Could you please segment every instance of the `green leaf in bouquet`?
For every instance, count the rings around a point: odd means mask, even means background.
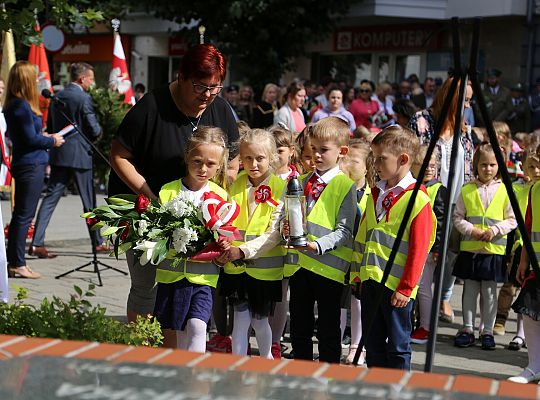
[[[137,196],[136,194],[117,194],[119,195],[115,195],[108,198],[111,198],[125,200],[130,202],[135,203]]]
[[[125,215],[126,218],[137,219],[138,219],[143,216],[141,216],[135,211],[131,211]]]
[[[160,237],[163,231],[162,229],[151,229],[149,233],[148,234],[148,238],[150,239],[154,239]]]
[[[116,257],[119,257],[117,256],[125,253],[133,247],[135,243],[132,241],[128,242],[125,242],[118,245]]]
[[[94,213],[98,212],[99,213],[100,211],[104,213],[110,212],[112,211],[110,207],[107,205],[103,205],[96,207],[93,211]]]
[[[90,211],[92,212],[87,212],[80,215],[81,218],[95,218],[96,216],[97,215],[93,213],[95,212]]]
[[[111,226],[113,227],[109,227],[103,230],[101,233],[102,236],[109,236],[115,233],[119,230],[125,228],[123,227],[117,227]]]
[[[123,205],[109,205],[109,207],[113,210],[132,210],[136,207],[135,206],[134,204],[127,204]]]
[[[132,201],[127,200],[120,197],[114,196],[107,198],[104,200],[106,201],[108,205],[121,205],[119,206],[133,204],[135,203]]]
[[[96,223],[91,227],[92,232],[93,231],[96,231],[106,226],[106,222],[104,221],[100,221]]]
[[[163,239],[158,241],[154,248],[152,256],[151,262],[154,266],[158,264],[165,260],[166,257],[168,252],[167,243],[167,239]]]

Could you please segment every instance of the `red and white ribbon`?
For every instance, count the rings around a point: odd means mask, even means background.
[[[230,238],[234,237],[236,231],[235,227],[228,225],[236,219],[240,212],[240,209],[237,203],[233,199],[231,202],[227,202],[214,192],[206,192],[203,196],[203,200],[201,204],[201,208],[206,228],[215,231],[224,236]]]
[[[272,197],[272,192],[270,186],[265,185],[261,185],[255,192],[254,194],[256,203],[267,203],[275,207],[278,205],[278,201],[277,203]]]

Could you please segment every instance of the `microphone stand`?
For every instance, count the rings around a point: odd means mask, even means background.
[[[74,272],[79,272],[96,273],[98,280],[98,286],[103,286],[101,275],[101,271],[108,270],[113,270],[124,275],[128,275],[128,273],[117,268],[111,266],[100,261],[97,256],[97,249],[96,251],[97,241],[96,232],[90,228],[89,229],[93,256],[91,261],[54,277],[55,279],[59,279],[68,275]],[[74,130],[80,137],[84,139],[86,143],[90,145],[94,152],[98,154],[109,167],[112,168],[108,159],[104,155],[80,129],[77,123],[73,119],[69,117],[63,109],[66,106],[63,102],[55,97],[48,97],[57,105],[57,109],[67,122],[73,126]],[[95,200],[95,189],[92,181],[92,191],[93,197]],[[92,265],[93,266],[93,270],[85,270],[85,268]],[[101,265],[104,268],[100,268]]]

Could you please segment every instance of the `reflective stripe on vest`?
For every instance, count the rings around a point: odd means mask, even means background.
[[[249,203],[247,197],[248,190],[247,189],[248,175],[244,174],[239,176],[235,182],[230,186],[230,198],[235,200],[240,208],[240,214],[233,223],[241,235],[242,239],[233,241],[232,244],[238,247],[244,243],[255,239],[267,231],[275,207],[267,203],[258,204],[253,213],[253,215],[249,216]],[[286,251],[282,246],[277,246],[255,259],[246,260],[236,263],[227,263],[224,267],[224,272],[228,274],[240,274],[245,272],[249,275],[256,279],[271,281],[283,279],[284,258]],[[286,187],[287,182],[272,174],[269,180],[273,200],[280,200]]]
[[[157,266],[156,273],[156,282],[163,283],[172,283],[180,280],[184,278],[188,279],[191,283],[216,287],[219,275],[219,268],[211,262],[202,262],[187,260],[181,260],[177,267],[172,267],[172,261],[166,260]],[[165,203],[175,198],[182,189],[182,184],[181,179],[165,184],[159,192],[159,196],[161,203]],[[210,190],[214,192],[224,199],[227,200],[227,192],[222,188],[210,180],[209,185]]]
[[[413,191],[408,189],[392,207],[387,214],[381,221],[377,221],[374,200],[371,196],[368,201],[365,216],[362,220],[355,241],[355,254],[351,271],[351,284],[359,280],[364,281],[371,279],[381,283],[386,266],[408,203]],[[420,190],[417,195],[410,217],[387,280],[385,286],[392,290],[396,290],[400,282],[408,256],[410,228],[411,223],[422,210],[430,201],[429,197],[424,191]],[[434,242],[437,224],[435,216],[432,210],[432,229],[430,239],[430,249]],[[411,298],[415,298],[418,288],[417,284],[411,294]]]
[[[482,230],[486,230],[490,227],[504,220],[504,212],[509,201],[505,186],[501,183],[495,193],[486,210],[480,198],[477,186],[474,182],[466,184],[462,188],[461,193],[465,208],[465,219],[478,228]],[[507,240],[507,235],[497,235],[489,242],[477,240],[466,234],[461,240],[460,251],[476,252],[480,250],[484,250],[492,254],[505,255]]]
[[[433,208],[436,197],[440,187],[442,186],[442,183],[440,182],[433,183],[435,184],[426,187],[427,193],[430,199],[430,203],[432,208]]]
[[[520,211],[524,219],[527,209],[530,191],[533,185],[532,183],[514,183],[512,186],[518,201]],[[516,252],[520,246],[523,246],[523,239],[520,230],[516,228],[515,233],[514,243],[512,249],[512,253]]]
[[[531,239],[532,245],[536,255],[537,261],[540,261],[540,188],[539,181],[532,186],[531,192],[531,209],[532,213]]]

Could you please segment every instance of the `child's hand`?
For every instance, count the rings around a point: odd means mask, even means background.
[[[471,235],[474,239],[479,240],[480,240],[484,233],[484,231],[478,228],[474,227],[473,228],[471,232]]]
[[[227,253],[224,253],[219,256],[213,259],[213,263],[221,267],[223,267],[228,261]]]
[[[435,265],[438,262],[439,254],[436,252],[432,252],[434,253],[431,253],[432,260]]]
[[[228,261],[235,261],[241,259],[243,259],[245,256],[241,249],[240,249],[237,247],[231,246],[228,252],[227,251]]]
[[[492,230],[490,229],[486,229],[479,238],[479,240],[488,242],[491,241],[494,236],[495,236]]]
[[[230,242],[228,240],[224,239],[220,239],[217,243],[220,248],[223,252],[225,252],[229,251],[231,247],[232,247]]]
[[[401,308],[405,307],[408,303],[410,298],[402,294],[397,291],[395,291],[392,296],[391,299],[391,304],[392,306],[397,308]]]
[[[527,271],[529,266],[529,264],[528,260],[523,261],[523,257],[520,261],[520,263],[516,272],[516,277],[517,281],[521,284],[523,284],[524,280],[525,280]]]
[[[289,225],[287,220],[284,220],[283,222],[281,231],[283,236],[286,237],[288,237],[290,233],[289,230]]]

